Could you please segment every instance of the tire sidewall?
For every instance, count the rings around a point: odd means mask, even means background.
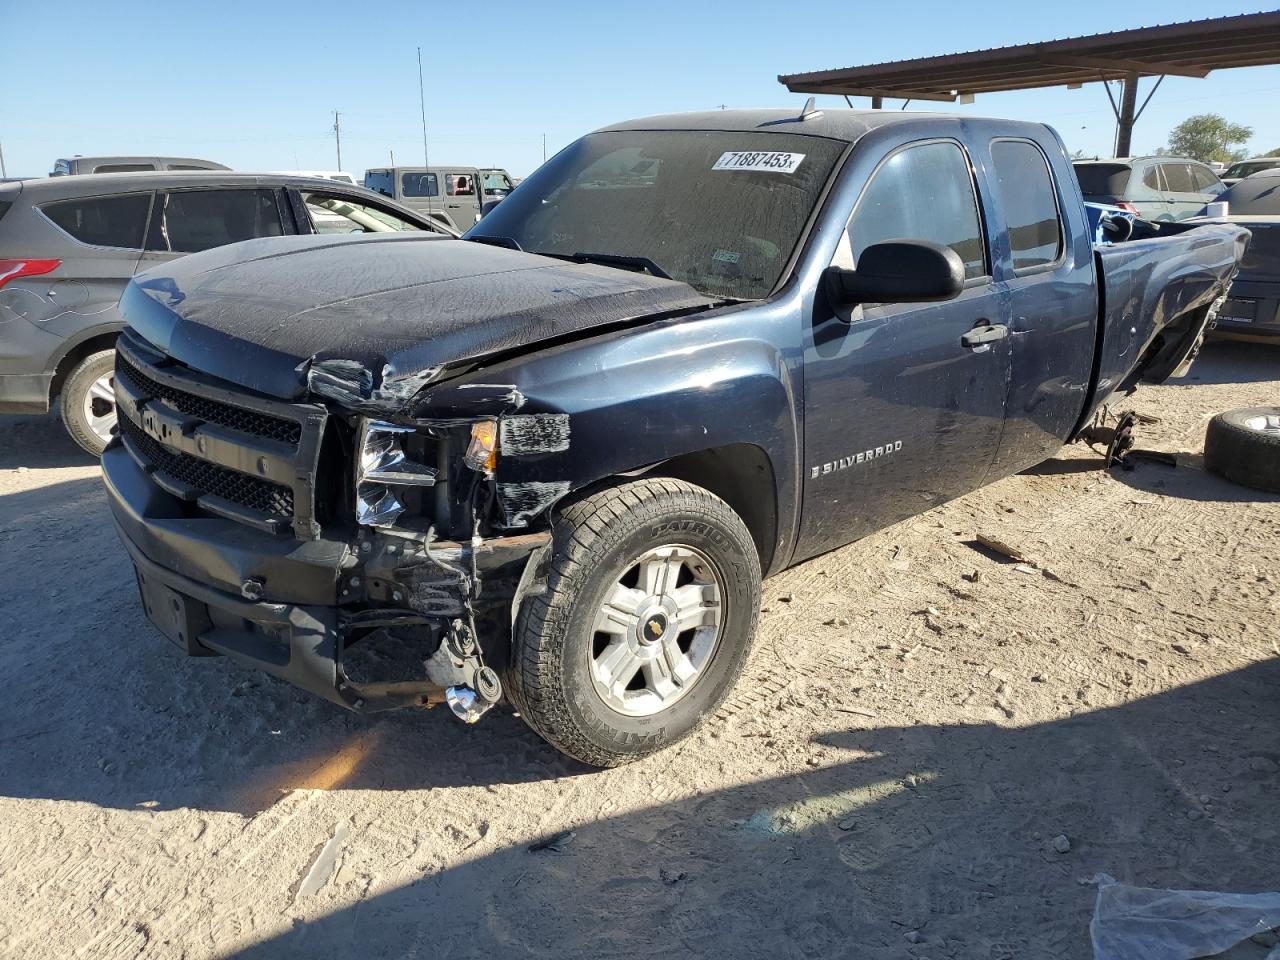
[[[81,448],[95,456],[100,456],[107,445],[91,428],[82,415],[85,394],[97,379],[112,372],[114,368],[114,351],[104,351],[91,355],[75,367],[64,383],[60,398],[62,418],[65,427],[72,438]]]
[[[1280,415],[1280,407],[1256,407],[1232,410],[1219,414],[1212,419],[1206,431],[1204,454],[1205,465],[1210,470],[1240,485],[1269,492],[1280,492],[1280,437],[1251,429],[1244,422],[1252,417]]]
[[[753,545],[737,531],[726,530],[712,515],[691,509],[657,512],[651,509],[632,519],[620,530],[611,530],[617,540],[595,556],[593,569],[567,600],[566,632],[558,654],[568,714],[588,738],[603,749],[620,754],[644,754],[679,739],[721,703],[736,682],[749,652],[759,610],[759,573]],[[609,707],[595,691],[590,665],[594,619],[608,591],[629,566],[650,549],[667,545],[690,547],[702,554],[714,566],[722,587],[721,633],[711,660],[693,688],[670,707],[651,716],[635,717],[622,714]]]

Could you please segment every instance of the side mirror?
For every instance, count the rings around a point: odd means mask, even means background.
[[[827,294],[833,306],[848,307],[866,303],[914,303],[937,302],[953,299],[962,292],[965,280],[964,264],[954,250],[947,246],[930,241],[901,239],[874,244],[861,251],[855,271],[833,266],[823,274]]]

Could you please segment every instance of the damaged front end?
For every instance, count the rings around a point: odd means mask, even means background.
[[[501,674],[508,652],[514,599],[528,591],[534,554],[544,554],[551,535],[534,522],[568,490],[568,482],[519,480],[504,484],[501,458],[536,458],[568,449],[569,417],[561,413],[530,413],[519,390],[507,384],[430,383],[438,371],[399,378],[386,369],[375,376],[350,361],[312,360],[305,371],[310,397],[289,403],[241,391],[175,363],[127,331],[120,341],[117,379],[122,436],[104,455],[104,473],[117,525],[134,561],[147,615],[162,632],[193,655],[220,654],[275,675],[353,710],[369,712],[402,706],[446,703],[463,721],[474,722],[502,698]]]

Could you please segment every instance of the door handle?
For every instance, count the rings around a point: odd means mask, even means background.
[[[962,335],[961,340],[962,346],[972,349],[978,348],[1006,338],[1009,334],[1008,326],[1001,324],[992,325],[986,321],[981,321],[974,328]]]

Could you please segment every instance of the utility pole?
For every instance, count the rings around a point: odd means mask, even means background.
[[[1124,79],[1118,116],[1116,143],[1114,156],[1125,157],[1130,156],[1132,131],[1136,118],[1136,103],[1138,80],[1137,74],[1131,74]]]
[[[2,143],[0,143],[0,178],[7,178],[7,171],[5,166]]]
[[[333,128],[335,136],[335,142],[337,158],[337,169],[342,170],[340,134],[340,115],[336,108],[333,112],[334,118],[334,123]]]
[[[547,158],[546,143],[546,135],[547,134],[543,133],[542,138],[542,160],[545,164]]]
[[[390,155],[390,164],[393,168],[395,165],[394,150],[392,149],[389,151]]]

